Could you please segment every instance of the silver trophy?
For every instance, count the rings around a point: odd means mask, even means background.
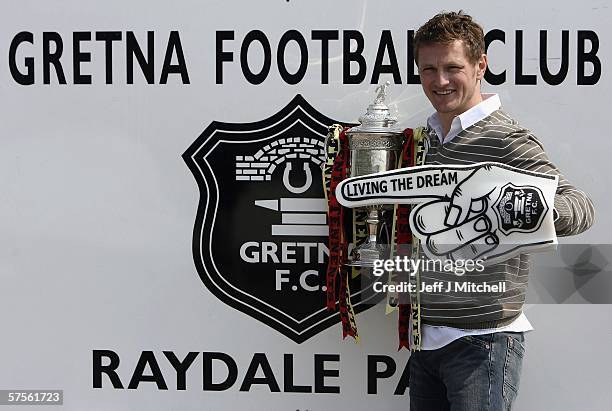
[[[391,82],[387,82],[383,85],[376,87],[376,96],[374,102],[368,106],[366,114],[359,118],[360,125],[349,129],[346,133],[350,152],[349,159],[349,177],[361,176],[374,173],[396,169],[399,163],[405,139],[402,129],[396,126],[397,118],[392,116],[388,107],[385,103],[387,88]],[[392,205],[366,206],[367,214],[368,236],[365,242],[353,249],[347,261],[347,265],[361,267],[373,267],[375,260],[383,258],[387,247],[377,240],[378,234],[379,214],[383,207],[392,208]]]

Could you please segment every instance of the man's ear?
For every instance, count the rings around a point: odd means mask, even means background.
[[[487,55],[486,54],[482,54],[477,64],[477,79],[482,80],[484,77],[488,63]]]

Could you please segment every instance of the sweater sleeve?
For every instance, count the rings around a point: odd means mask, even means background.
[[[554,202],[555,228],[558,236],[566,236],[579,234],[590,228],[594,220],[594,207],[590,198],[582,191],[573,186],[560,172],[556,166],[550,161],[538,139],[528,130],[523,129],[509,134],[502,140],[503,162],[516,168],[560,176]]]

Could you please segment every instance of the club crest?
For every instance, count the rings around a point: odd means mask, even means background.
[[[212,122],[182,156],[199,185],[200,195],[193,235],[192,248],[195,265],[202,282],[221,301],[277,330],[296,342],[301,343],[339,321],[338,313],[325,311],[325,273],[328,255],[327,207],[321,179],[321,166],[324,159],[324,143],[328,126],[338,122],[319,113],[298,94],[286,107],[267,119],[252,123],[230,123]],[[371,284],[360,276],[350,282],[351,297],[356,311],[362,311],[372,306],[380,296],[368,292]]]
[[[516,186],[511,183],[507,183],[502,189],[499,197],[495,204],[494,209],[499,220],[499,227],[505,234],[509,234],[513,232],[534,232],[539,228],[548,210],[548,208],[541,190],[533,186]]]

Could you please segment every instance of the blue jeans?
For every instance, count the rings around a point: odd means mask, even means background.
[[[495,411],[510,410],[518,391],[524,351],[524,333],[506,332],[496,333],[463,337],[437,350],[426,350],[413,352],[409,360],[410,381],[409,383],[410,411]]]

